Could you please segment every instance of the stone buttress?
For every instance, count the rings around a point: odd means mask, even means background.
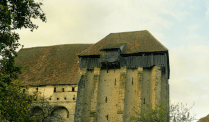
[[[134,38],[130,36],[133,33],[131,32],[127,34],[129,36],[128,41],[122,41],[126,39],[125,34],[117,35],[113,36],[109,35],[99,42],[92,46],[89,50],[85,51],[86,55],[79,55],[80,58],[79,65],[81,73],[81,78],[78,87],[77,99],[76,104],[75,115],[74,122],[126,122],[130,120],[130,117],[137,116],[137,112],[141,111],[143,107],[151,106],[154,110],[156,106],[161,103],[165,103],[168,108],[169,102],[169,86],[168,82],[169,76],[169,62],[168,53],[167,49],[163,47],[158,41],[154,40],[153,43],[149,43],[152,48],[152,44],[156,43],[153,47],[159,44],[163,48],[158,50],[158,48],[145,51],[146,48],[141,52],[136,49],[130,47],[131,44],[134,44],[134,46],[146,44],[145,42],[141,41],[144,36],[140,36],[140,34]],[[130,44],[131,39],[139,40]],[[96,50],[100,49],[98,52],[91,52],[92,50]],[[118,43],[117,39],[121,40],[122,43]],[[103,42],[111,40],[108,44]],[[97,53],[100,55],[95,55]],[[125,52],[129,50],[129,52]]]

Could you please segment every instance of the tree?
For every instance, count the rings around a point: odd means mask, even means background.
[[[46,18],[41,8],[42,3],[40,2],[38,3],[33,0],[0,0],[0,108],[1,112],[7,107],[8,111],[4,111],[3,119],[8,119],[12,121],[16,121],[18,120],[14,118],[14,120],[7,117],[9,116],[16,115],[14,114],[19,115],[19,111],[14,111],[15,105],[18,105],[15,103],[21,102],[25,102],[20,100],[15,99],[17,96],[17,98],[21,98],[22,97],[27,98],[26,94],[21,94],[18,87],[17,86],[18,72],[19,74],[21,69],[20,67],[16,67],[14,63],[15,62],[15,58],[17,55],[16,49],[21,45],[18,43],[19,37],[18,33],[15,32],[15,30],[24,28],[28,28],[32,31],[38,28],[38,26],[37,25],[33,23],[31,19],[35,19],[39,18],[40,19],[44,22],[46,22]],[[9,98],[5,95],[15,95],[13,96],[9,96],[12,98]],[[27,117],[26,113],[21,115]],[[8,105],[5,104],[8,103]],[[24,107],[21,108],[24,109]],[[17,92],[16,94],[14,93]],[[5,105],[7,106],[2,106]]]
[[[10,85],[4,84],[7,92],[3,92],[1,96],[5,96],[1,98],[0,110],[1,114],[1,118],[2,120],[11,122],[14,121],[22,121],[31,122],[36,121],[36,118],[28,113],[30,113],[30,106],[32,102],[33,100],[34,102],[34,98],[36,98],[38,94],[36,93],[33,94],[35,95],[27,95],[24,91],[23,93],[20,87],[20,83],[17,79],[17,81],[11,83]],[[25,89],[27,89],[26,87]]]
[[[151,106],[152,105],[148,105],[143,107],[142,108],[140,112],[136,112],[137,117],[131,117],[130,119],[131,121],[142,122],[176,122],[193,122],[191,121],[195,120],[195,115],[193,115],[191,116],[189,111],[190,111],[193,106],[189,107],[187,107],[187,104],[185,105],[179,103],[175,104],[171,104],[169,108],[170,109],[168,109],[166,104],[162,103],[158,105],[157,104],[154,110]]]

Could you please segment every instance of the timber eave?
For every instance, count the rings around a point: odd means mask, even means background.
[[[150,55],[153,55],[151,54],[156,55],[161,55],[168,54],[168,50],[164,50],[166,51],[159,51],[147,52],[143,52],[129,53],[121,53],[121,55],[122,57],[135,56]]]

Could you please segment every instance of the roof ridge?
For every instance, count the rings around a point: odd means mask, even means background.
[[[33,47],[21,48],[24,49],[29,49],[34,48],[38,48],[51,47],[59,46],[70,45],[95,45],[92,43],[76,43],[74,44],[65,44],[55,45],[41,46]]]
[[[120,33],[118,34],[126,33],[139,32],[147,31],[150,32],[147,30],[138,30],[134,31],[129,31],[123,32],[119,32],[109,33],[111,34],[115,34]]]
[[[111,33],[109,34],[98,42],[79,54],[79,56],[97,55],[101,55],[100,49],[106,45],[111,45],[119,43],[127,43],[124,49],[124,54],[138,53],[143,52],[143,53],[148,52],[155,52],[164,51],[168,51],[168,49],[157,40],[150,32],[146,30],[144,30],[140,31],[123,32],[117,33]],[[108,46],[111,47],[113,46]]]

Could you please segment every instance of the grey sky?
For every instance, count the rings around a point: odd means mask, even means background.
[[[209,74],[209,63],[209,33],[209,3],[205,0],[171,0],[113,0],[102,0],[98,1],[92,0],[43,0],[44,5],[43,9],[47,17],[47,23],[43,23],[39,20],[34,20],[39,26],[38,30],[34,30],[34,32],[24,29],[18,31],[20,34],[20,43],[24,45],[25,48],[31,47],[42,46],[77,43],[96,43],[110,33],[115,32],[133,31],[142,30],[147,30],[155,36],[163,45],[169,49],[170,63],[171,74],[169,82],[170,82],[170,98],[171,102],[179,102],[186,103],[190,105],[194,102],[196,103],[190,112],[196,113],[198,119],[209,114]]]

